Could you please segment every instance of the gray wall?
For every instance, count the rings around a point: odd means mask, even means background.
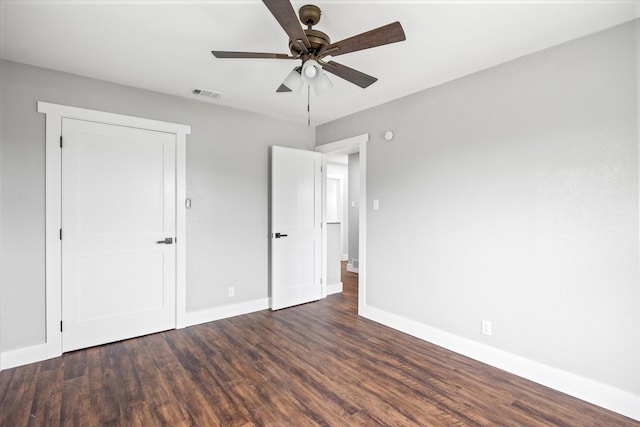
[[[43,101],[191,125],[192,133],[187,138],[187,196],[193,199],[192,209],[187,211],[187,310],[192,311],[265,298],[268,294],[268,161],[270,144],[313,149],[313,131],[308,127],[264,116],[202,102],[160,94],[69,74],[3,61],[0,65],[1,118],[2,122],[1,138],[0,287],[0,350],[5,351],[43,343],[45,330],[44,237],[44,153],[44,115],[36,112],[36,101]],[[227,293],[228,286],[235,286],[235,298],[229,300]]]
[[[349,236],[349,211],[348,188],[348,164],[331,162],[331,156],[329,156],[327,164],[327,176],[340,177],[342,181],[342,191],[341,236],[341,247],[340,249],[341,261],[343,256],[348,256]]]
[[[367,305],[624,390],[640,395],[640,318],[638,168],[638,21],[551,48],[318,127],[316,133],[317,145],[369,132],[367,155],[367,199],[380,199],[380,211],[367,210]],[[480,335],[481,318],[493,321],[493,337]],[[392,129],[396,138],[391,142],[384,141],[383,132]]]

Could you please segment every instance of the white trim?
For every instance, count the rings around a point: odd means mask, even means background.
[[[37,102],[37,112],[46,114],[45,144],[46,168],[45,199],[45,266],[46,300],[46,336],[43,350],[37,345],[39,360],[56,357],[62,355],[62,335],[60,331],[61,307],[61,243],[59,239],[59,229],[61,225],[61,152],[59,145],[62,119],[69,118],[171,133],[176,135],[176,305],[176,328],[183,327],[186,313],[186,228],[185,219],[186,215],[184,203],[186,191],[186,136],[191,130],[191,126],[160,121],[43,102]],[[25,356],[20,356],[23,360],[34,361],[30,356],[37,353],[25,348]],[[17,355],[23,354],[21,350],[15,350]]]
[[[333,142],[315,146],[315,151],[325,154],[342,153],[352,153],[359,152],[360,185],[359,212],[359,269],[358,284],[358,310],[360,315],[366,303],[366,220],[367,206],[366,183],[366,159],[367,143],[369,140],[369,133],[362,134]],[[326,257],[326,205],[323,214],[323,228],[325,233],[323,236],[323,257]],[[326,259],[323,265],[323,277],[327,277]],[[323,170],[326,170],[326,165]]]
[[[186,327],[187,300],[186,291],[187,276],[186,269],[186,204],[186,135],[190,133],[190,127],[187,132],[182,132],[176,133],[176,328],[182,328]]]
[[[222,319],[264,310],[269,309],[271,305],[269,297],[261,299],[249,301],[232,305],[202,310],[182,313],[182,328],[210,322]],[[40,344],[33,346],[5,352],[0,354],[0,366],[4,369],[8,369],[19,366],[37,362],[59,356],[61,354],[49,354],[49,344]],[[330,285],[330,293],[342,292],[342,283],[338,283],[341,289],[334,291],[333,285]]]
[[[321,298],[323,299],[328,296],[328,256],[327,241],[328,237],[327,228],[327,179],[328,175],[327,156],[323,154],[321,161],[321,189],[322,193],[321,202],[321,265],[320,269],[321,279]]]
[[[363,134],[328,143],[315,146],[315,151],[325,154],[330,154],[342,152],[348,152],[353,153],[358,152],[358,149],[362,147],[362,144],[366,144],[369,140],[369,133]]]
[[[37,104],[37,111],[53,117],[69,118],[130,127],[177,134],[190,134],[192,128],[188,125],[180,124],[138,117],[124,115],[56,104],[39,101]]]
[[[366,305],[366,243],[367,233],[366,229],[367,217],[367,207],[366,176],[366,168],[367,146],[366,142],[360,142],[359,160],[360,182],[359,196],[360,194],[359,219],[359,233],[358,268],[359,288],[358,294],[359,296],[358,307],[359,315]],[[368,133],[366,136],[368,142]]]
[[[486,345],[475,341],[457,336],[452,334],[371,306],[361,307],[360,315],[392,328],[479,361],[599,406],[640,421],[640,396],[555,368]]]
[[[61,242],[59,238],[59,229],[61,225],[61,153],[59,145],[59,140],[62,133],[61,128],[62,117],[60,113],[48,112],[44,110],[50,105],[38,103],[38,112],[46,112],[45,134],[45,290],[45,305],[46,309],[45,326],[45,342],[46,350],[43,355],[43,359],[56,357],[62,355],[62,344],[59,323],[62,319],[61,306],[61,261]]]
[[[352,263],[348,263],[346,267],[346,270],[350,272],[357,273],[359,274],[359,268],[353,267],[353,265]]]
[[[331,284],[327,286],[327,295],[330,295],[343,292],[343,282],[338,282],[340,283]]]
[[[33,346],[21,348],[0,353],[0,365],[4,371],[4,369],[9,369],[20,366],[48,359],[50,357],[48,353],[48,346],[45,344],[39,344]]]
[[[236,316],[269,309],[271,306],[270,298],[264,298],[262,299],[249,301],[231,305],[190,312],[185,312],[184,323],[185,327],[191,326]]]

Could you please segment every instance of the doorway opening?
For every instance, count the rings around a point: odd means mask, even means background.
[[[322,249],[323,259],[323,296],[342,291],[342,283],[340,278],[341,264],[346,257],[347,271],[358,273],[358,311],[363,310],[366,300],[366,144],[369,138],[368,133],[318,146],[315,150],[325,154],[323,161],[324,178],[323,183],[324,190],[323,211],[323,245]]]
[[[325,185],[326,189],[324,195],[326,206],[326,228],[327,273],[326,277],[327,289],[327,295],[342,292],[343,288],[343,283],[341,271],[341,263],[349,259],[349,203],[348,154],[328,154],[326,161]]]

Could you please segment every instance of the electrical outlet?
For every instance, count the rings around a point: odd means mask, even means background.
[[[228,297],[231,298],[235,296],[235,288],[233,286],[228,288]]]
[[[486,320],[482,320],[481,330],[482,334],[489,336],[493,335],[492,334],[492,325],[491,321]]]

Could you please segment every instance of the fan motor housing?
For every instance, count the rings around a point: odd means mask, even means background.
[[[329,36],[325,33],[317,30],[309,29],[305,29],[304,31],[308,39],[310,44],[309,53],[314,54],[320,52],[323,48],[331,43]],[[289,45],[290,52],[295,56],[301,55],[305,52],[299,48],[298,44],[290,40]]]
[[[319,22],[321,17],[321,12],[320,8],[314,5],[308,4],[301,7],[298,14],[302,24],[308,27],[304,30],[310,45],[307,52],[299,46],[299,42],[289,41],[289,49],[294,56],[303,56],[313,57],[324,49],[324,47],[331,43],[329,37],[326,33],[310,28]]]

